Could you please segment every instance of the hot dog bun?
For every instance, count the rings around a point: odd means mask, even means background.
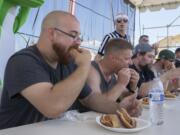
[[[149,99],[150,98],[146,97],[142,99],[142,103],[146,105],[149,105]]]
[[[136,126],[136,120],[130,116],[124,108],[121,108],[121,110],[117,110],[117,113],[120,119],[120,120],[124,127],[129,128],[135,128]]]
[[[176,98],[176,95],[167,90],[165,92],[165,97],[170,98]]]
[[[117,114],[110,114],[102,115],[100,119],[100,122],[104,125],[108,126],[109,127],[118,128],[122,127],[127,128],[135,128],[136,126],[136,120],[129,115],[126,110],[122,108],[123,109],[117,110]]]
[[[105,125],[109,127],[117,128],[121,127],[120,121],[117,115],[115,114],[110,114],[108,115],[102,115],[100,119],[100,122]]]

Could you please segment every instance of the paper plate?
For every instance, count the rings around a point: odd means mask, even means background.
[[[126,128],[114,128],[103,125],[100,121],[101,116],[97,116],[99,117],[96,117],[96,122],[102,127],[108,130],[115,132],[125,133],[129,133],[138,132],[147,128],[150,127],[151,123],[149,121],[137,118],[135,118],[137,122],[137,127],[135,128],[130,129]]]

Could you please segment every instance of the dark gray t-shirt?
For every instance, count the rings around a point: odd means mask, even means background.
[[[36,46],[32,46],[30,47],[22,50],[14,54],[9,60],[7,64],[5,72],[3,92],[2,95],[0,109],[0,129],[6,128],[28,124],[45,120],[49,119],[45,117],[31,104],[31,103],[22,96],[20,94],[21,91],[31,85],[41,82],[49,82],[53,84],[55,84],[60,81],[64,79],[68,76],[76,69],[76,65],[72,63],[66,66],[61,64],[58,65],[56,69],[54,69],[47,64],[42,57]],[[78,98],[82,99],[89,95],[91,91],[89,87],[85,85]],[[68,109],[77,109],[81,106],[78,100],[74,102],[74,104]]]

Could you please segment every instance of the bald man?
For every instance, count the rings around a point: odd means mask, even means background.
[[[40,37],[36,45],[31,46],[16,53],[10,58],[7,64],[6,69],[4,83],[1,106],[0,107],[0,129],[12,127],[36,122],[44,120],[51,118],[55,118],[59,116],[64,112],[69,109],[76,109],[77,102],[75,102],[77,97],[81,99],[87,96],[90,92],[87,87],[83,89],[88,73],[90,65],[90,61],[91,57],[90,52],[86,50],[78,48],[81,42],[80,36],[80,26],[78,21],[75,17],[68,13],[60,11],[55,11],[48,14],[43,21],[42,26]],[[76,62],[74,64],[72,60]]]
[[[0,108],[0,129],[8,128],[41,121],[58,117],[68,110],[75,109],[79,109],[80,103],[93,110],[106,113],[113,113],[119,108],[124,106],[115,102],[104,99],[99,95],[94,94],[89,87],[85,84],[89,71],[91,62],[90,61],[91,57],[89,51],[79,48],[81,42],[80,33],[80,25],[78,20],[72,15],[66,12],[60,11],[53,11],[44,18],[41,29],[40,37],[36,45],[34,45],[15,53],[9,60],[6,67],[2,97]]]

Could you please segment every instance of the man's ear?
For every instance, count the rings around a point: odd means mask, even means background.
[[[107,56],[110,60],[114,60],[114,56],[112,54],[108,54]]]
[[[138,59],[141,57],[140,53],[137,53],[136,56]]]
[[[111,54],[109,60],[111,64],[113,61],[114,64],[118,62],[119,61],[116,56],[116,55]]]
[[[138,59],[142,59],[143,55],[142,56],[139,52],[137,55],[137,56]]]
[[[137,57],[140,57],[142,55],[139,53],[137,53]]]
[[[48,33],[48,36],[50,41],[54,41],[55,37],[56,39],[57,34],[56,34],[54,29],[53,28],[49,28],[47,29]]]
[[[163,63],[164,65],[165,61],[164,59],[160,59],[161,63]]]

